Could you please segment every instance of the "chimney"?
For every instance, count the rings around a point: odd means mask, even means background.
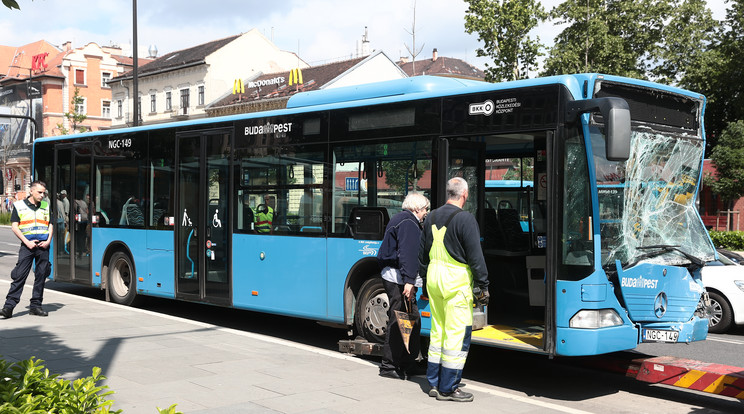
[[[432,62],[434,62],[436,61],[438,57],[438,53],[437,48],[434,48],[433,51],[432,58]]]
[[[72,45],[71,41],[66,41],[62,46],[63,51],[70,51],[72,47],[71,45]]]

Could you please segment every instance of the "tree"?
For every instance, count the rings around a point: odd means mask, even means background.
[[[735,122],[730,123],[722,133],[717,144],[711,152],[711,158],[716,170],[714,181],[709,180],[707,184],[710,185],[713,192],[720,195],[724,201],[728,210],[731,210],[735,201],[744,195],[744,120],[740,120]]]
[[[412,27],[410,32],[406,30],[412,37],[412,46],[410,47],[404,43],[404,45],[411,56],[412,60],[412,72],[413,76],[416,76],[415,65],[416,57],[419,55],[423,48],[423,44],[417,51],[416,44],[416,1],[414,0],[413,9],[413,16]]]
[[[655,66],[651,71],[655,81],[674,85],[678,84],[688,71],[695,71],[703,60],[706,52],[714,41],[718,22],[714,20],[705,0],[683,0],[672,3],[671,17],[667,23],[662,29],[663,42],[658,45],[652,53],[656,61]]]
[[[538,38],[533,39],[529,37],[529,32],[548,16],[540,3],[534,0],[466,0],[469,6],[465,16],[465,27],[467,34],[478,33],[478,42],[483,42],[483,47],[476,50],[477,57],[489,57],[493,59],[493,66],[486,64],[486,80],[495,82],[528,78],[529,72],[537,69],[537,58],[542,55],[540,51],[543,47]]]
[[[559,23],[568,25],[556,38],[554,46],[550,50],[545,65],[543,75],[554,75],[568,73],[595,72],[639,78],[646,78],[651,63],[653,59],[652,53],[657,45],[662,42],[664,19],[671,11],[670,0],[640,0],[631,2],[624,0],[568,0],[551,10],[550,17]]]
[[[62,115],[71,123],[71,129],[68,130],[63,123],[56,124],[59,130],[61,135],[67,135],[71,133],[82,132],[86,132],[87,128],[79,125],[87,119],[87,115],[81,112],[78,112],[78,108],[84,104],[84,98],[80,94],[79,88],[75,88],[74,96],[71,101],[72,108],[72,112],[66,112]]]
[[[744,119],[744,85],[741,81],[744,77],[744,57],[741,52],[744,47],[744,4],[739,1],[733,1],[728,3],[727,15],[718,30],[712,43],[701,53],[696,57],[696,62],[688,68],[680,83],[682,87],[699,92],[705,95],[707,99],[705,118],[705,124],[708,154],[715,147],[719,136],[729,123],[739,120]]]
[[[20,10],[20,8],[18,4],[15,0],[2,0],[3,5],[12,10],[12,9],[16,9]]]
[[[418,185],[418,181],[423,176],[425,172],[431,168],[431,162],[426,160],[420,160],[416,161],[410,160],[398,160],[394,161],[383,161],[383,169],[385,172],[385,180],[387,185],[395,189],[398,193],[407,194],[409,190],[416,192],[420,191]]]

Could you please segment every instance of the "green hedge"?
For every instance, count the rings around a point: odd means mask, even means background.
[[[0,214],[0,225],[10,225],[10,219],[11,213],[9,212],[3,212],[1,213]]]
[[[71,381],[59,378],[58,374],[50,374],[48,369],[43,366],[43,360],[32,358],[16,363],[9,363],[4,360],[0,359],[0,413],[6,414],[30,414],[57,413],[64,414],[93,413],[97,414],[116,413],[121,413],[122,409],[114,411],[110,408],[114,401],[106,398],[115,392],[107,390],[108,386],[96,384],[105,379],[99,367],[94,367],[91,376]],[[176,403],[165,409],[156,408],[160,414],[182,414],[175,410]]]
[[[740,251],[744,250],[744,231],[710,231],[709,233],[714,245],[718,248]]]

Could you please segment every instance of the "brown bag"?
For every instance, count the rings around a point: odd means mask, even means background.
[[[410,336],[412,332],[414,324],[416,323],[419,316],[418,312],[410,312],[413,306],[410,300],[406,299],[404,302],[406,308],[406,312],[396,310],[394,311],[399,329],[407,352],[410,353],[409,344]]]

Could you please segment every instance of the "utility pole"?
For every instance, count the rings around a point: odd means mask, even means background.
[[[139,107],[138,84],[138,54],[137,21],[137,1],[133,0],[133,99],[133,126],[139,126]]]

